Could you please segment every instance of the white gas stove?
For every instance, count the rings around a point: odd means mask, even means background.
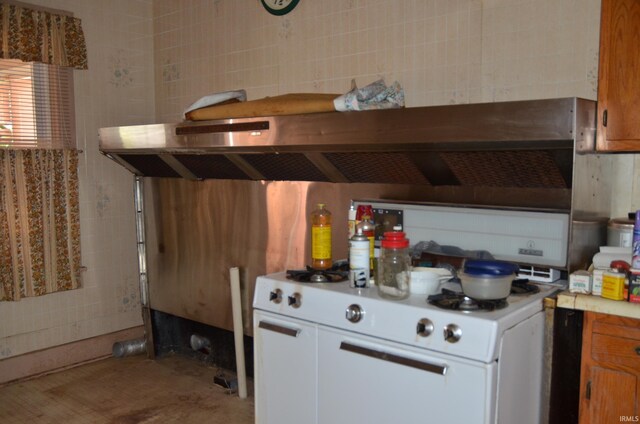
[[[429,304],[425,295],[413,295],[403,301],[389,301],[378,296],[375,288],[362,289],[350,288],[348,282],[334,283],[299,283],[286,279],[285,272],[258,277],[256,288],[254,308],[264,311],[383,339],[407,345],[488,363],[498,358],[500,338],[505,331],[542,310],[542,299],[556,290],[556,286],[536,284],[541,289],[537,294],[525,295],[510,295],[504,308],[491,311],[470,311],[448,310]],[[447,287],[460,292],[460,284],[447,283]]]
[[[259,277],[256,283],[254,302],[254,343],[257,422],[266,424],[309,423],[333,424],[363,422],[370,424],[387,424],[399,421],[408,424],[447,423],[537,423],[541,422],[544,342],[543,298],[558,290],[558,284],[533,283],[538,292],[510,296],[494,310],[449,310],[430,304],[425,295],[413,295],[403,301],[390,301],[379,297],[375,288],[350,288],[348,282],[302,283],[291,280],[283,272]],[[406,209],[407,205],[384,204],[402,209],[405,230],[411,239],[417,222],[428,222],[427,214],[444,212],[441,208]],[[503,212],[486,215],[488,210],[448,208],[451,213],[481,214],[489,229],[497,219],[504,221]],[[565,219],[560,213],[549,221],[549,215],[538,215],[525,212],[528,219],[540,218],[547,223]],[[546,251],[539,235],[533,244],[539,250]],[[484,229],[480,232],[491,247],[492,239]],[[447,283],[447,289],[461,291],[459,284]],[[522,221],[510,228],[523,234]],[[412,214],[423,217],[407,222],[407,216]],[[478,224],[482,220],[476,216],[465,218]],[[439,244],[448,242],[447,237],[440,237]],[[504,231],[495,238],[506,239]],[[508,211],[519,219],[517,211]]]

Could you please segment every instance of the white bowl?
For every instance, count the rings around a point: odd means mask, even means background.
[[[443,269],[447,274],[438,271],[434,271],[438,268],[417,267],[412,269],[410,281],[410,290],[411,294],[424,294],[428,295],[435,294],[439,292],[442,284],[452,277],[449,271]]]

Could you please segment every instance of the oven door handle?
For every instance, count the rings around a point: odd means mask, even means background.
[[[389,362],[414,368],[444,376],[449,368],[445,365],[439,365],[401,356],[386,352],[376,350],[342,341],[340,345],[340,350],[344,350],[350,352],[366,356],[383,360]]]
[[[278,325],[263,321],[259,321],[259,328],[275,332],[289,336],[293,337],[297,337],[301,330]]]

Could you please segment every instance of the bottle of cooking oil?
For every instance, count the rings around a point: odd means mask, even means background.
[[[316,209],[311,212],[311,245],[312,243],[311,252],[312,262],[311,267],[315,269],[329,269],[332,265],[332,216],[330,212],[323,203],[319,203]]]

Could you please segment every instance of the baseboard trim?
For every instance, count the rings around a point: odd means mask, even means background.
[[[113,344],[118,341],[134,339],[144,337],[144,326],[137,326],[131,328],[54,347],[24,354],[0,360],[0,386],[17,381],[31,378],[101,359],[111,356]]]

